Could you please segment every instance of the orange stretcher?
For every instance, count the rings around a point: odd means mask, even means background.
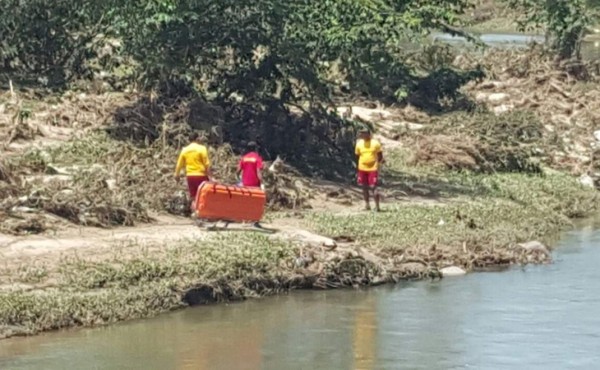
[[[263,218],[266,201],[266,194],[259,188],[250,188],[225,185],[212,182],[206,182],[199,186],[196,198],[196,213],[198,218],[208,221],[249,222],[257,223]]]

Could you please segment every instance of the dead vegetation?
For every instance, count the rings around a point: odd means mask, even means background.
[[[57,220],[44,215],[51,215],[78,225],[99,227],[132,226],[138,223],[152,222],[152,213],[163,212],[184,216],[189,216],[189,201],[184,184],[175,182],[173,178],[174,163],[178,154],[175,148],[164,146],[158,141],[147,147],[139,147],[109,139],[105,134],[100,133],[88,137],[65,143],[60,147],[43,150],[35,150],[20,158],[14,158],[1,165],[0,190],[3,196],[0,206],[4,220],[2,230],[13,234],[36,233],[51,227]],[[264,176],[270,209],[293,209],[306,207],[309,194],[300,174],[280,160]],[[236,183],[237,157],[227,144],[210,150],[217,181],[232,184]]]
[[[514,112],[499,116],[487,113],[453,114],[445,117],[438,122],[434,120],[429,127],[414,137],[414,154],[411,160],[412,164],[440,164],[451,170],[468,170],[478,172],[518,172],[541,173],[540,163],[549,163],[547,153],[556,151],[560,144],[557,140],[544,135],[543,126],[536,116],[527,112]]]
[[[600,174],[594,167],[593,153],[600,144],[594,133],[600,129],[600,95],[597,65],[590,62],[564,62],[559,64],[539,46],[532,46],[530,50],[524,51],[490,49],[482,55],[472,54],[457,55],[454,66],[468,69],[483,65],[487,77],[482,81],[469,83],[463,88],[465,95],[476,103],[476,108],[466,112],[455,112],[427,117],[415,116],[412,120],[403,113],[414,116],[412,107],[400,109],[392,116],[382,117],[387,137],[398,140],[414,149],[413,163],[433,163],[451,169],[464,169],[483,172],[508,171],[539,172],[541,165],[565,171],[577,176],[590,175],[598,181]],[[387,123],[394,120],[401,123],[395,125]]]
[[[17,140],[30,140],[41,134],[38,127],[29,123],[32,113],[30,108],[24,106],[24,101],[14,94],[4,94],[9,98],[3,98],[0,96],[0,119],[0,141],[4,149]]]
[[[594,137],[594,131],[600,129],[600,92],[597,88],[599,82],[596,62],[563,62],[559,64],[540,47],[533,46],[527,53],[511,51],[491,50],[481,57],[463,56],[456,62],[466,66],[471,66],[478,63],[484,63],[488,74],[487,80],[480,83],[473,83],[465,87],[466,92],[479,103],[487,107],[496,115],[501,116],[511,112],[532,112],[542,124],[544,141],[553,145],[542,149],[547,149],[551,164],[556,168],[569,171],[577,176],[589,171],[592,150],[597,141]]]

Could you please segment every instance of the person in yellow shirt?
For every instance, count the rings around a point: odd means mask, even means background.
[[[366,210],[370,210],[370,196],[372,195],[375,202],[376,210],[380,212],[380,195],[377,187],[379,171],[381,165],[384,161],[381,143],[376,139],[372,138],[371,132],[367,129],[364,129],[359,132],[359,138],[356,143],[355,149],[355,153],[357,157],[358,184],[362,186],[364,199],[366,206]]]
[[[190,138],[191,143],[182,149],[178,158],[175,173],[175,178],[178,183],[181,178],[181,173],[184,169],[187,181],[188,189],[191,200],[191,207],[193,214],[195,209],[195,202],[198,189],[204,182],[209,181],[210,173],[210,164],[207,147],[201,144],[202,136],[198,133],[193,133]]]

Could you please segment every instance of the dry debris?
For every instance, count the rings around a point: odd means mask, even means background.
[[[558,64],[552,56],[544,51],[541,46],[534,46],[527,52],[492,49],[481,56],[461,55],[455,62],[463,67],[472,67],[478,64],[484,65],[488,75],[487,79],[479,83],[471,83],[465,87],[466,93],[480,103],[487,107],[495,114],[501,116],[510,112],[525,111],[534,113],[543,125],[543,134],[547,140],[555,143],[554,151],[548,151],[549,161],[556,168],[571,171],[575,176],[587,172],[592,161],[592,151],[597,144],[593,134],[600,126],[600,91],[597,87],[599,83],[596,64],[589,62],[562,62]]]

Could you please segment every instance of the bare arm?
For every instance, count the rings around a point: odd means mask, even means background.
[[[201,153],[202,157],[202,161],[205,167],[206,175],[208,178],[212,177],[212,170],[208,152],[208,149],[206,149]]]

